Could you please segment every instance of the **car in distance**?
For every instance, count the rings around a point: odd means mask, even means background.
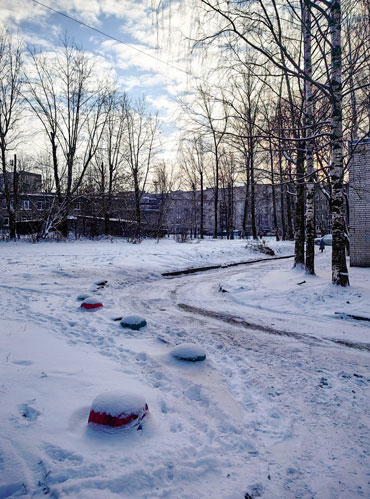
[[[323,240],[324,244],[330,246],[332,246],[332,234],[327,234],[322,237],[316,238],[315,237],[315,241],[314,239],[315,244],[319,245],[321,240]]]

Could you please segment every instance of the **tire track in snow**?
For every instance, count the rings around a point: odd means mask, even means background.
[[[322,344],[323,340],[313,336],[309,336],[297,333],[280,330],[266,326],[249,322],[243,319],[226,314],[208,310],[182,303],[178,303],[177,307],[185,311],[225,322],[237,326],[280,336],[285,336],[297,339],[311,345],[314,344]]]
[[[245,320],[238,320],[232,315],[213,311],[219,304],[222,311],[228,304],[217,291],[219,279],[237,272],[229,269],[201,275],[194,275],[184,278],[158,281],[149,285],[135,296],[135,286],[129,290],[131,296],[125,295],[125,304],[150,316],[151,322],[165,333],[162,325],[171,324],[169,339],[183,341],[188,338],[201,343],[228,384],[232,394],[244,408],[246,419],[246,431],[254,442],[257,453],[254,461],[244,465],[249,473],[254,469],[254,462],[263,473],[270,473],[272,478],[272,490],[266,478],[262,482],[266,493],[286,492],[287,497],[311,497],[316,494],[317,486],[323,479],[323,469],[327,473],[326,486],[333,489],[333,497],[339,488],[343,495],[358,497],[352,475],[356,472],[364,489],[366,481],[361,451],[365,447],[366,429],[354,431],[358,424],[357,419],[366,420],[357,409],[365,404],[366,385],[355,385],[357,378],[340,370],[355,372],[361,364],[367,362],[366,357],[348,348],[330,348],[330,338],[313,338],[308,334],[297,334]],[[209,311],[198,306],[202,296],[207,297]],[[337,470],[332,472],[331,459],[336,459]],[[267,333],[271,336],[253,334],[254,330]],[[338,475],[343,481],[343,485],[337,485]],[[238,330],[250,334],[235,334]],[[180,330],[183,336],[173,336]],[[280,341],[286,337],[295,341]],[[220,324],[227,324],[232,327],[226,328]]]
[[[354,342],[332,338],[325,338],[321,339],[314,336],[281,330],[258,324],[249,322],[243,319],[226,314],[208,310],[189,305],[180,302],[177,307],[185,311],[190,313],[208,317],[236,326],[240,326],[247,329],[255,330],[271,334],[293,338],[308,344],[318,344],[322,345],[328,341],[342,346],[365,351],[370,351],[370,344],[364,343]]]

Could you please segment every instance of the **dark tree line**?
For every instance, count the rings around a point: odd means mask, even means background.
[[[144,99],[134,101],[118,88],[115,82],[99,74],[95,60],[66,37],[53,53],[23,47],[20,40],[3,30],[0,36],[0,142],[2,175],[9,219],[10,237],[15,239],[18,203],[17,194],[17,163],[12,159],[22,138],[21,121],[26,117],[32,121],[32,127],[39,125],[39,135],[46,145],[43,159],[39,165],[48,181],[48,190],[55,192],[56,198],[44,220],[40,236],[46,236],[51,229],[56,229],[66,237],[68,230],[68,218],[77,199],[90,191],[103,197],[104,204],[105,232],[109,234],[109,221],[113,194],[123,188],[132,190],[135,204],[135,238],[141,238],[142,226],[140,200],[147,186],[149,172],[155,167],[154,163],[159,144],[159,120],[149,109]]]

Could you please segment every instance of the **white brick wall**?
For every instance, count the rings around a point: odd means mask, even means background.
[[[350,166],[350,184],[349,191],[350,221],[349,225],[351,253],[350,260],[351,266],[370,266],[370,137],[357,144],[354,153]]]

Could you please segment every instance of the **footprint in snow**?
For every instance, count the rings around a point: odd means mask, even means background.
[[[197,384],[193,384],[195,385],[190,386],[187,390],[183,392],[186,397],[191,400],[197,402],[206,407],[210,406],[209,405],[209,401],[207,397],[204,394],[202,390],[202,386]]]
[[[32,422],[37,420],[41,413],[36,409],[29,404],[27,403],[23,403],[18,406],[19,411],[22,417],[24,418],[28,421]]]
[[[28,360],[15,360],[14,359],[13,364],[19,365],[28,366],[33,364],[33,362]]]
[[[320,380],[319,385],[317,385],[321,388],[331,388],[331,385],[329,383],[327,378],[323,377]]]
[[[44,448],[46,453],[52,460],[61,462],[66,460],[71,461],[75,463],[80,463],[83,461],[83,457],[73,452],[66,450],[54,445],[50,444],[46,444]]]

